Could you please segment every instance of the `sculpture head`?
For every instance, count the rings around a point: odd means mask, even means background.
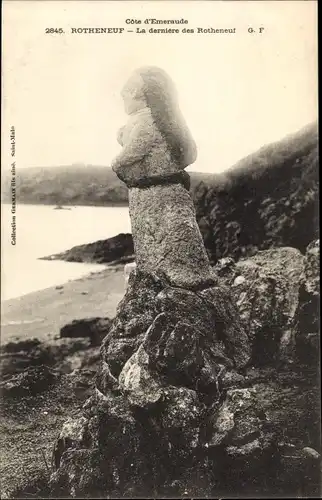
[[[141,109],[148,108],[150,109],[154,122],[167,144],[172,156],[173,160],[184,168],[195,161],[196,157],[196,146],[179,108],[176,88],[173,82],[164,70],[153,66],[139,68],[134,71],[123,88],[121,93],[124,101],[125,109],[128,114],[132,114]]]
[[[134,72],[128,80],[124,86],[121,92],[122,97],[124,102],[125,112],[130,115],[147,106],[146,100],[143,89],[144,85],[143,79],[141,77],[138,73]]]

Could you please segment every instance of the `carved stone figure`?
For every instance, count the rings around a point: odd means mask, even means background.
[[[220,403],[226,389],[225,380],[243,380],[242,372],[251,358],[250,342],[239,317],[237,306],[231,299],[230,289],[218,283],[213,274],[196,220],[193,202],[189,193],[189,176],[184,169],[196,160],[196,147],[179,109],[174,85],[164,71],[154,67],[134,71],[122,92],[129,121],[118,133],[118,141],[124,147],[111,166],[118,176],[129,188],[129,206],[137,268],[130,273],[125,294],[118,306],[115,317],[101,345],[101,363],[96,377],[94,393],[83,406],[84,419],[67,425],[57,442],[57,471],[50,480],[56,496],[62,496],[62,489],[73,495],[90,493],[97,497],[134,497],[162,498],[171,496],[171,492],[180,498],[189,493],[209,497],[218,472],[208,463],[221,463],[220,459],[209,462],[213,448],[226,446],[228,433],[235,432],[234,451],[240,442],[251,450],[260,448],[259,439],[265,440],[255,394],[247,390],[229,394],[228,403]],[[216,416],[220,404],[224,405],[217,424]],[[243,425],[244,406],[246,411],[247,426]],[[125,266],[125,277],[134,264]]]
[[[197,152],[195,143],[179,109],[176,90],[172,81],[163,70],[153,67],[144,67],[135,71],[124,86],[122,93],[126,113],[130,116],[127,124],[118,132],[118,141],[124,147],[111,166],[120,179],[125,182],[129,189],[129,206],[136,259],[138,269],[150,272],[164,273],[172,285],[192,289],[205,288],[213,283],[209,261],[196,220],[194,206],[189,193],[190,179],[184,169],[196,160]]]

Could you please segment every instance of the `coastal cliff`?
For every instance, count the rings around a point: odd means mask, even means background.
[[[311,124],[298,132],[276,143],[265,146],[255,153],[243,159],[236,165],[224,173],[220,182],[216,181],[210,184],[202,182],[193,190],[193,195],[198,221],[210,259],[214,263],[221,258],[230,256],[236,258],[253,254],[257,251],[280,246],[289,246],[297,248],[303,252],[308,244],[318,237],[319,183],[318,156],[318,133],[316,124]]]

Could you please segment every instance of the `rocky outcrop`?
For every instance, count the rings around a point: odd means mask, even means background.
[[[237,262],[230,258],[221,259],[213,269],[221,282],[229,286],[233,297],[236,302],[243,325],[252,342],[252,350],[251,363],[256,366],[299,363],[314,367],[317,365],[320,339],[319,324],[320,283],[319,278],[319,240],[315,240],[308,245],[305,255],[293,248],[277,248],[259,252],[253,257],[242,259]]]
[[[306,260],[299,250],[292,248],[277,248],[259,252],[253,257],[236,262],[228,258],[220,260],[214,269],[221,281],[229,287],[236,303],[244,326],[252,342],[252,363],[257,366],[282,362],[291,363],[296,361],[296,340],[298,329],[298,310],[300,302],[299,292],[301,284],[305,282],[304,268]]]
[[[196,344],[200,345],[200,349],[209,351],[205,358],[218,359],[232,366],[244,366],[249,361],[249,348],[248,337],[239,322],[235,304],[231,301],[229,293],[224,287],[213,287],[195,292],[174,287],[170,285],[166,278],[136,270],[130,274],[128,289],[125,296],[118,306],[117,314],[111,328],[102,345],[102,357],[110,366],[112,373],[119,375],[122,366],[148,337],[147,344],[153,350],[151,342],[164,345],[165,353],[164,363],[170,362],[170,358],[179,360],[178,354],[181,348],[187,357],[190,348],[191,359],[197,362],[192,341],[194,335]],[[176,351],[171,351],[171,338],[182,338],[181,346],[177,345]],[[208,360],[204,359],[199,366],[199,370],[207,371]],[[178,366],[174,366],[172,370],[177,371]]]
[[[1,376],[0,389],[5,399],[20,398],[38,395],[48,390],[51,386],[60,384],[61,375],[73,374],[70,382],[76,394],[88,394],[88,390],[92,388],[94,379],[99,363],[99,348],[94,346],[90,339],[57,339],[50,342],[43,342],[36,338],[7,343],[0,347],[0,368]]]
[[[101,349],[103,359],[97,376],[95,393],[87,400],[77,420],[70,421],[75,438],[61,437],[56,451],[57,469],[50,480],[54,495],[97,496],[213,496],[235,492],[247,495],[262,494],[313,495],[319,490],[319,426],[318,389],[316,385],[317,365],[304,364],[298,355],[298,343],[303,334],[299,329],[299,319],[303,306],[301,288],[310,289],[310,284],[317,283],[317,243],[309,246],[306,256],[291,247],[260,252],[253,257],[236,263],[227,259],[219,262],[214,269],[218,280],[217,286],[199,293],[171,287],[164,278],[135,271],[131,273],[128,289]],[[286,350],[284,332],[291,332]],[[240,311],[241,323],[236,322],[237,314],[235,307]],[[229,298],[226,287],[230,287],[233,298]],[[232,308],[231,316],[227,315],[229,302]]]
[[[51,343],[47,342],[43,342],[36,338],[33,338],[15,342],[13,341],[3,345],[0,349],[0,365],[1,377],[4,379],[20,373],[29,368],[38,367],[44,365],[49,367],[53,367],[67,359],[71,358],[75,355],[90,349],[90,343],[88,340],[78,339],[55,341]]]
[[[306,364],[316,364],[319,362],[320,342],[320,324],[319,320],[320,304],[320,253],[319,240],[316,240],[307,247],[305,259],[305,280],[301,284],[299,292],[300,300],[300,305],[298,315],[298,324],[299,334],[297,340],[297,354],[300,360]]]
[[[52,478],[53,491],[58,495],[63,482],[68,482],[68,491],[75,495],[80,494],[79,479],[75,469],[79,457],[96,466],[87,477],[90,486],[81,489],[83,494],[94,487],[94,476],[105,482],[99,486],[113,495],[144,494],[177,491],[179,482],[182,488],[192,487],[191,479],[185,472],[192,459],[197,465],[195,456],[201,456],[207,447],[201,436],[207,427],[209,404],[220,399],[223,388],[222,380],[227,372],[235,373],[247,365],[250,355],[249,340],[238,319],[237,309],[225,287],[215,286],[194,292],[171,286],[166,277],[137,270],[130,275],[128,290],[120,304],[111,328],[102,345],[102,364],[96,380],[96,393],[86,404],[84,413],[86,420],[80,420],[78,435],[84,436],[76,442],[70,439],[68,447],[58,446],[57,462],[61,464]],[[131,464],[116,457],[113,452],[114,446],[122,456],[129,457]],[[110,441],[111,437],[104,434],[103,428],[113,428],[113,445]],[[209,478],[205,482],[202,492],[211,489]],[[76,478],[70,484],[71,474]],[[102,468],[108,470],[107,474],[102,472]],[[204,465],[196,466],[201,471]]]
[[[76,395],[79,410],[70,412],[58,436],[53,453],[53,472],[48,486],[48,478],[35,489],[35,497],[139,497],[194,497],[242,496],[264,496],[317,497],[320,491],[320,421],[317,353],[318,333],[317,309],[311,301],[319,298],[319,241],[309,244],[305,256],[291,248],[281,248],[263,252],[242,261],[222,260],[215,267],[218,291],[229,288],[241,318],[241,331],[246,331],[250,344],[249,361],[233,357],[233,353],[243,352],[242,345],[229,347],[230,329],[218,317],[228,310],[226,294],[210,295],[216,306],[213,311],[203,293],[187,291],[169,286],[164,278],[135,272],[131,273],[128,289],[101,349],[91,346],[90,338],[64,338],[45,343],[34,338],[1,346],[1,359],[3,405],[15,405],[15,411],[22,408],[21,419],[44,397],[59,398],[58,406]],[[294,334],[289,359],[282,356],[281,341],[286,327]],[[12,497],[25,497],[31,490],[31,483],[27,482]],[[217,320],[210,330],[207,321]]]
[[[106,240],[102,240],[92,243],[76,246],[71,249],[61,253],[45,257],[42,259],[49,260],[64,260],[70,262],[74,262],[97,263],[101,264],[108,263],[113,264],[115,263],[132,261],[134,257],[134,251],[133,242],[131,234],[127,233],[125,234],[121,233]]]

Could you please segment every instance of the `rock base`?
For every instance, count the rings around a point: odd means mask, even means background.
[[[221,280],[218,285],[197,292],[171,286],[164,276],[139,272],[131,273],[128,288],[101,348],[101,365],[98,372],[94,394],[88,399],[78,417],[67,421],[56,444],[55,453],[56,470],[50,481],[53,496],[90,497],[212,497],[220,495],[279,495],[315,495],[319,488],[318,466],[321,458],[317,451],[319,439],[319,409],[315,375],[318,368],[300,364],[294,348],[284,365],[280,362],[285,353],[281,347],[282,334],[288,327],[293,333],[295,348],[298,340],[304,337],[304,331],[295,329],[303,308],[298,290],[283,285],[284,266],[294,267],[292,276],[299,276],[296,285],[299,289],[306,281],[302,255],[286,250],[272,254],[276,268],[270,267],[269,255],[259,255],[250,268],[246,261],[238,267],[224,265],[216,271]],[[276,324],[280,333],[267,344],[266,324]],[[275,343],[274,351],[280,355],[275,364],[265,357],[267,346]],[[266,302],[259,294],[263,283],[273,287]],[[237,306],[225,285],[225,281],[236,290]],[[262,344],[262,364],[255,364]],[[248,315],[247,304],[252,308],[253,315]],[[279,266],[278,256],[285,263]],[[277,308],[271,308],[272,299]],[[305,429],[311,429],[309,437]]]

